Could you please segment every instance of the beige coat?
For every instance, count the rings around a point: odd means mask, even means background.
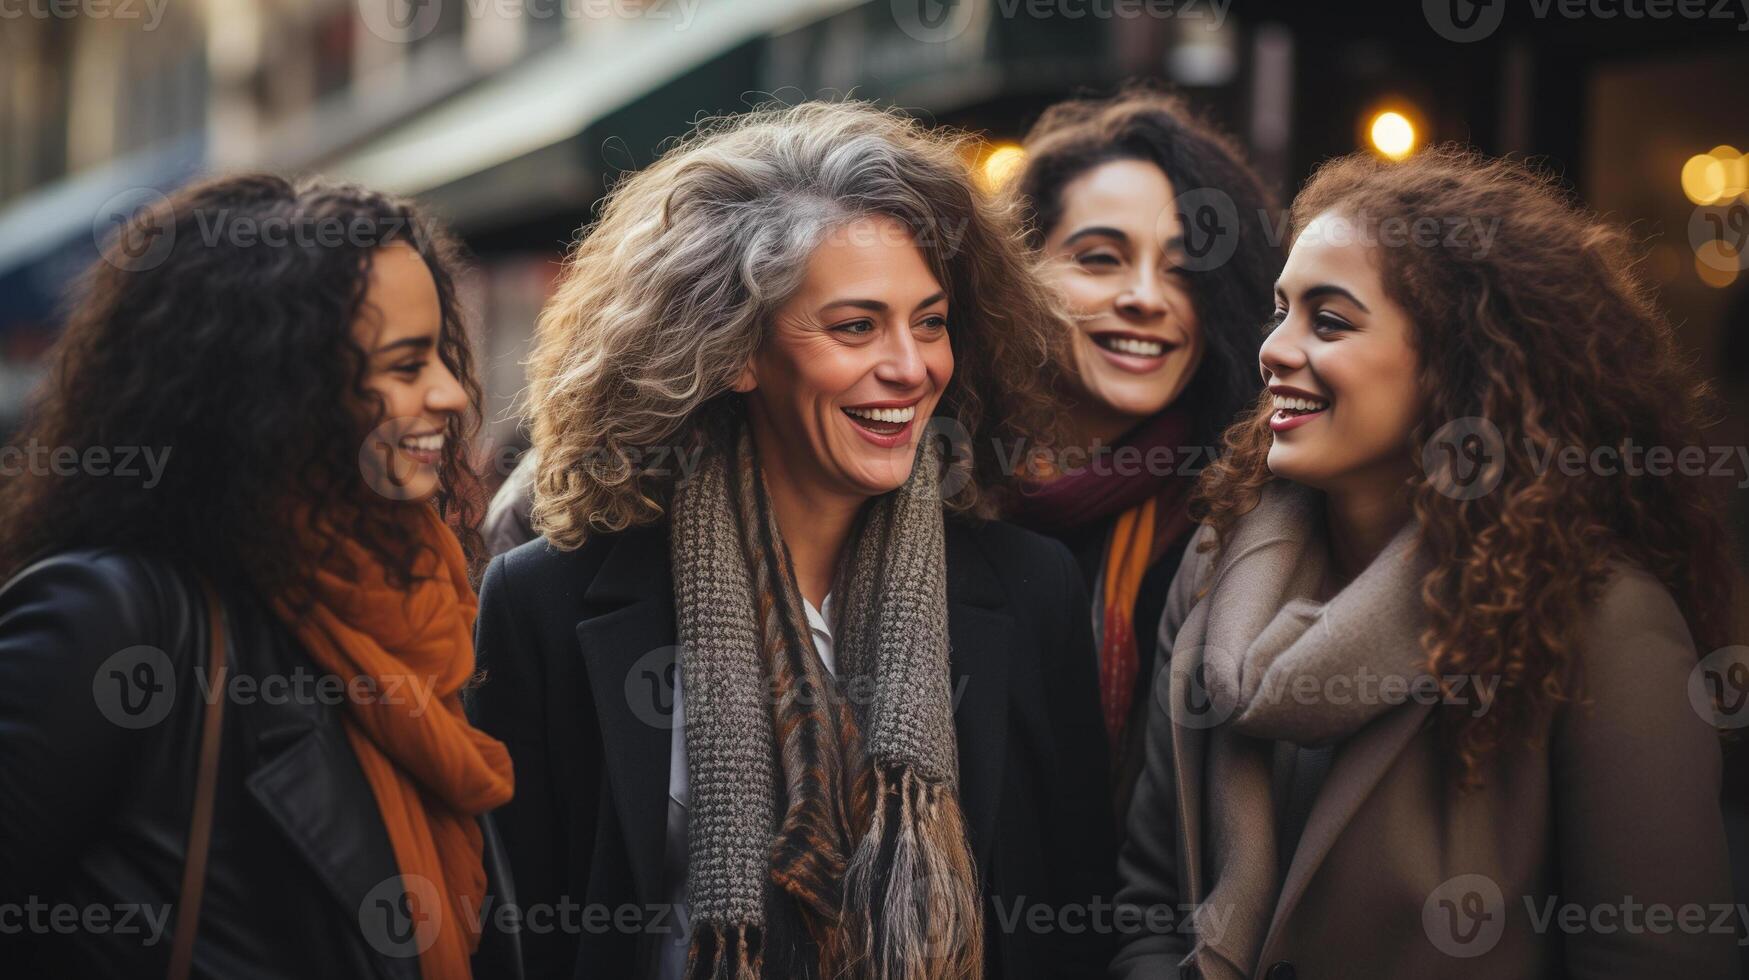
[[[1691,704],[1688,682],[1698,660],[1685,622],[1667,589],[1644,571],[1622,566],[1595,606],[1582,647],[1584,702],[1560,709],[1539,748],[1507,751],[1487,773],[1484,788],[1463,796],[1447,787],[1427,704],[1410,701],[1393,708],[1339,744],[1271,908],[1253,975],[1266,980],[1604,977],[1704,979],[1738,977],[1735,936],[1745,923],[1731,890],[1720,808],[1720,751],[1715,733]],[[1163,706],[1190,695],[1162,669],[1149,725],[1147,763],[1129,816],[1118,903],[1159,910],[1148,930],[1130,932],[1110,974],[1127,978],[1224,976],[1232,967],[1215,961],[1172,910],[1198,905],[1211,883],[1208,797],[1223,775],[1207,756],[1207,731],[1174,722]],[[1169,663],[1175,637],[1201,634],[1215,562],[1193,544],[1173,585],[1161,627],[1161,664]]]

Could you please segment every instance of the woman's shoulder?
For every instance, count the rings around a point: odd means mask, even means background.
[[[975,591],[978,580],[992,582],[1006,594],[1010,608],[1040,614],[1061,609],[1064,598],[1082,588],[1079,570],[1065,544],[1053,538],[998,519],[978,520],[956,514],[948,518],[945,528],[949,584],[961,583],[962,594]]]
[[[185,598],[188,584],[170,561],[112,547],[86,547],[43,556],[17,572],[0,587],[0,608],[11,609],[23,603],[44,602],[72,611],[102,610],[108,618],[142,630],[153,622],[165,602]]]
[[[177,666],[195,604],[188,578],[170,561],[119,549],[95,547],[64,551],[40,558],[0,585],[0,658],[7,666],[0,680],[19,685],[27,681],[9,674],[13,671],[82,675],[94,673],[99,662],[128,657],[130,651],[154,650]],[[53,683],[44,676],[28,679],[29,683]]]
[[[1000,569],[1006,565],[1017,567],[1055,566],[1059,562],[1072,563],[1072,557],[1066,546],[1057,539],[1000,519],[979,519],[964,515],[949,515],[945,525],[950,562],[954,560],[955,544],[974,547]]]
[[[1694,647],[1688,624],[1671,590],[1651,572],[1635,562],[1619,560],[1610,563],[1609,575],[1585,617],[1583,653],[1587,670],[1608,669],[1612,666],[1632,670],[1642,662],[1649,641],[1656,641],[1660,646],[1677,649],[1692,659]]]
[[[593,532],[576,548],[560,548],[543,535],[498,555],[488,565],[481,584],[482,601],[498,592],[513,592],[532,605],[580,597],[586,593],[612,557],[617,563],[630,555],[637,566],[667,562],[668,538],[665,525],[658,524],[607,532]]]

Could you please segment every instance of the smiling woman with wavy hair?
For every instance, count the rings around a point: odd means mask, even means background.
[[[1085,588],[1067,550],[1050,540],[991,519],[1024,446],[1050,444],[1047,384],[1069,328],[1033,271],[1013,208],[973,184],[960,138],[860,103],[810,103],[712,122],[615,188],[539,320],[529,396],[537,469],[533,522],[547,535],[495,558],[482,585],[480,723],[509,742],[520,780],[542,788],[502,810],[523,901],[542,905],[581,895],[613,908],[670,902],[694,928],[677,934],[656,922],[610,934],[527,936],[528,961],[539,975],[950,980],[1097,975],[1109,958],[1105,940],[1091,929],[1070,937],[985,928],[986,911],[1022,901],[1080,907],[1108,896],[1115,852]]]
[[[1166,719],[1149,730],[1156,744],[1132,814],[1124,899],[1144,903],[1183,898],[1197,906],[1195,936],[1155,935],[1133,941],[1118,960],[1124,976],[1185,959],[1208,977],[1248,976],[1283,961],[1310,975],[1465,977],[1484,961],[1491,976],[1736,976],[1732,935],[1643,929],[1549,930],[1533,911],[1560,901],[1583,909],[1730,904],[1716,733],[1688,695],[1698,653],[1723,644],[1731,581],[1715,499],[1702,479],[1635,466],[1634,449],[1700,447],[1706,397],[1640,281],[1624,234],[1577,208],[1546,178],[1518,164],[1439,147],[1396,165],[1357,155],[1324,165],[1293,202],[1293,241],[1259,363],[1268,392],[1227,434],[1228,454],[1204,474],[1194,506],[1206,526],[1174,585],[1162,631]],[[1175,851],[1183,813],[1209,835],[1191,834],[1187,859]]]
[[[685,462],[703,446],[705,427],[734,403],[725,397],[780,306],[800,285],[812,247],[859,212],[890,215],[909,230],[956,312],[950,343],[961,356],[938,413],[951,420],[958,461],[971,464],[946,500],[951,508],[992,517],[1015,472],[992,447],[1049,446],[1054,439],[1053,402],[1040,378],[1063,362],[1068,336],[1051,297],[1018,244],[1021,231],[1012,203],[976,193],[962,178],[966,138],[934,131],[902,115],[813,103],[709,121],[635,180],[628,180],[607,199],[601,220],[569,257],[566,274],[539,321],[527,407],[538,465],[534,525],[556,545],[574,547],[593,529],[618,530],[660,515]],[[821,171],[776,193],[762,184],[779,165],[800,166],[804,158],[818,159]],[[881,151],[903,141],[909,157]]]

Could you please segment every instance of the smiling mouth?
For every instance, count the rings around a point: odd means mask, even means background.
[[[1156,358],[1163,357],[1177,346],[1160,339],[1142,337],[1134,334],[1107,332],[1088,335],[1093,343],[1104,350],[1117,354],[1143,358]]]
[[[869,431],[882,436],[892,436],[904,431],[916,416],[916,405],[899,408],[845,408],[841,410],[856,424]]]
[[[1317,398],[1276,395],[1273,400],[1277,415],[1283,417],[1294,417],[1323,411],[1329,407],[1329,401]]]
[[[440,459],[445,441],[444,433],[405,436],[398,440],[397,446],[407,455],[419,461],[429,463]]]

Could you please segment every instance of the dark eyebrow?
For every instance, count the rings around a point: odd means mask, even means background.
[[[373,356],[401,348],[405,348],[421,350],[428,350],[434,345],[431,337],[408,337],[383,345],[372,352]]]
[[[828,303],[821,307],[821,313],[838,307],[849,307],[866,310],[876,313],[886,313],[889,309],[889,305],[879,300],[867,299],[840,299]],[[946,298],[945,290],[939,290],[919,303],[916,308],[920,310],[941,301]]]
[[[1129,238],[1126,233],[1116,228],[1108,226],[1089,226],[1078,230],[1064,239],[1061,247],[1067,247],[1079,240],[1086,237],[1100,236],[1109,237],[1127,243]]]
[[[1370,308],[1350,292],[1342,287],[1332,284],[1320,284],[1307,288],[1302,295],[1302,299],[1308,301],[1332,296],[1345,299],[1352,303],[1362,311],[1370,313]],[[1282,286],[1278,283],[1275,288],[1278,298],[1286,299],[1286,293]]]

